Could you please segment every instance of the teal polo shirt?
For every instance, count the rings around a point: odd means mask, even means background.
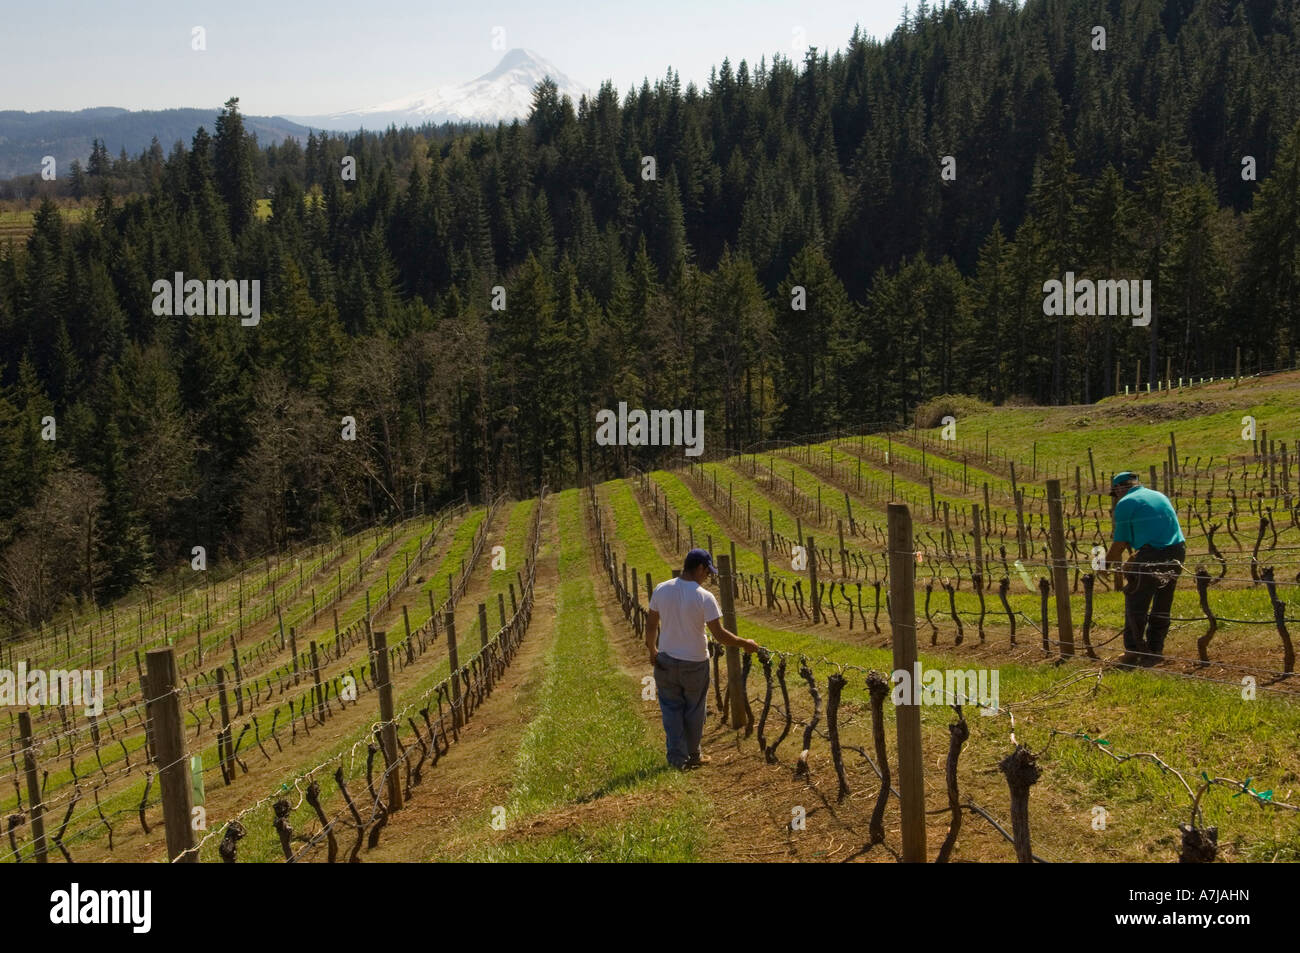
[[[1114,510],[1114,541],[1128,543],[1135,551],[1147,544],[1154,548],[1161,548],[1185,541],[1174,507],[1164,494],[1146,487],[1138,486],[1128,491],[1117,503]]]

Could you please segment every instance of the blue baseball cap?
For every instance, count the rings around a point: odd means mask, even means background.
[[[711,574],[716,574],[716,570],[713,563],[710,553],[703,549],[697,548],[689,551],[685,558],[684,565],[684,571],[689,572],[701,565],[706,566]]]
[[[1118,487],[1132,480],[1140,480],[1138,474],[1132,471],[1124,471],[1115,475],[1112,480],[1112,488]]]

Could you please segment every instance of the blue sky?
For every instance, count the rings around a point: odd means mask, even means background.
[[[427,0],[205,0],[40,0],[8,3],[0,19],[0,109],[30,110],[117,106],[135,109],[215,107],[236,94],[245,113],[307,115],[367,106],[440,85],[470,80],[493,68],[503,53],[492,48],[493,28],[503,28],[506,48],[525,47],[536,51],[576,81],[592,87],[611,78],[622,93],[648,75],[653,83],[671,64],[686,82],[705,83],[710,68],[728,55],[734,63],[777,51],[795,58],[798,41],[824,49],[843,47],[856,23],[868,34],[885,38],[900,21],[905,0],[815,0],[811,3],[767,0],[570,0],[450,3]],[[206,51],[191,50],[192,27],[206,30]]]

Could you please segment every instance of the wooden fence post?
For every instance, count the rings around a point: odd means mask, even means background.
[[[403,805],[400,773],[397,769],[397,736],[394,721],[394,709],[392,685],[390,679],[388,650],[385,630],[374,630],[374,675],[378,692],[381,724],[380,735],[386,767],[386,777],[389,798],[387,808],[389,812],[400,809]]]
[[[157,752],[155,761],[160,779],[166,841],[169,860],[193,863],[199,861],[194,848],[192,787],[191,768],[186,748],[177,687],[178,676],[173,648],[165,647],[148,651],[146,657],[150,685],[154,691],[153,714]]]
[[[324,700],[317,644],[315,640],[310,640],[310,652],[315,689],[317,716],[317,722],[323,724],[325,720],[324,709]]]
[[[1074,641],[1068,580],[1069,573],[1065,550],[1064,521],[1063,517],[1064,503],[1059,479],[1046,480],[1047,499],[1049,514],[1049,540],[1052,562],[1052,581],[1056,603],[1061,657],[1074,656]]]
[[[727,669],[727,706],[729,710],[728,724],[734,729],[744,728],[745,723],[745,701],[741,674],[742,670],[739,647],[727,645],[725,654]],[[729,632],[736,633],[737,624],[735,611],[733,589],[734,582],[731,559],[728,555],[718,556],[719,580],[723,617],[723,625]]]
[[[837,519],[837,524],[839,544],[840,572],[841,579],[847,578],[847,552],[844,541],[844,527],[842,519]]]
[[[156,754],[156,743],[153,728],[153,714],[148,677],[142,666],[139,652],[136,648],[134,654],[138,678],[140,682],[142,698],[144,702],[146,737],[146,754],[152,759]]]
[[[763,564],[763,568],[765,599],[765,605],[770,611],[773,607],[773,590],[769,568],[768,547],[767,540],[761,541],[761,551]]]
[[[1017,528],[1018,558],[1022,560],[1027,559],[1027,551],[1026,530],[1024,520],[1024,490],[1015,489],[1015,501]]]
[[[41,788],[38,778],[38,769],[35,752],[30,712],[24,709],[18,716],[27,789],[30,806],[31,827],[36,862],[43,864],[47,862],[47,847],[44,823],[44,812]]]
[[[230,637],[230,642],[232,653],[232,662],[235,678],[235,687],[237,716],[243,716],[242,674],[239,661],[238,647],[232,634]]]
[[[407,664],[413,663],[415,659],[409,618],[409,614],[407,606],[403,604],[402,609],[405,637]]]
[[[981,509],[979,504],[972,504],[972,526],[975,554],[975,572],[980,578],[982,587],[984,578],[983,571],[983,543],[980,522]]]
[[[891,604],[893,615],[891,629],[894,670],[905,674],[912,696],[896,707],[903,862],[926,862],[926,844],[924,786],[922,759],[920,707],[916,702],[919,694],[915,618],[915,562],[910,511],[905,504],[890,503],[887,510],[889,545]]]
[[[453,704],[453,727],[458,728],[461,724],[460,704],[461,698],[461,692],[454,612],[450,608],[445,615],[445,624],[447,635]]]
[[[815,539],[810,535],[807,539],[807,556],[810,587],[810,601],[812,608],[812,619],[815,624],[821,622],[820,600],[819,595],[817,571],[817,551],[815,547]]]
[[[230,734],[230,722],[225,673],[224,667],[218,667],[216,671],[221,728],[218,737],[218,762],[221,767],[224,781],[228,786],[234,781],[234,762],[231,751],[232,747],[229,740]]]

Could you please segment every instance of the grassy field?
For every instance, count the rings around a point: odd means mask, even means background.
[[[17,242],[24,241],[34,228],[34,219],[37,209],[33,207],[20,209],[0,208],[0,245],[11,239]],[[65,222],[77,222],[93,211],[93,206],[63,205],[60,210]]]
[[[1242,439],[1242,416],[1253,416],[1259,428],[1268,428],[1272,437],[1296,440],[1295,422],[1300,415],[1300,373],[1290,372],[1261,378],[1246,378],[1236,384],[1230,380],[1142,395],[1111,397],[1089,406],[1000,408],[957,421],[958,450],[969,452],[972,461],[983,458],[984,431],[988,430],[990,445],[1018,460],[1022,478],[1031,462],[1035,443],[1041,470],[1072,479],[1075,465],[1082,465],[1087,474],[1087,452],[1091,446],[1099,475],[1129,469],[1145,474],[1153,464],[1159,473],[1170,432],[1176,433],[1179,457],[1223,460],[1249,451],[1250,443]],[[940,427],[928,432],[932,446],[940,440]]]
[[[0,247],[9,239],[19,242],[24,241],[32,230],[37,209],[34,204],[31,208],[7,208],[0,205]],[[71,223],[79,222],[86,216],[93,213],[94,203],[87,200],[74,204],[69,200],[60,203],[60,212],[66,222]],[[259,198],[256,203],[255,213],[259,220],[268,220],[272,213],[271,199],[267,198]],[[309,194],[304,199],[306,205],[321,201],[319,194],[314,197]]]

